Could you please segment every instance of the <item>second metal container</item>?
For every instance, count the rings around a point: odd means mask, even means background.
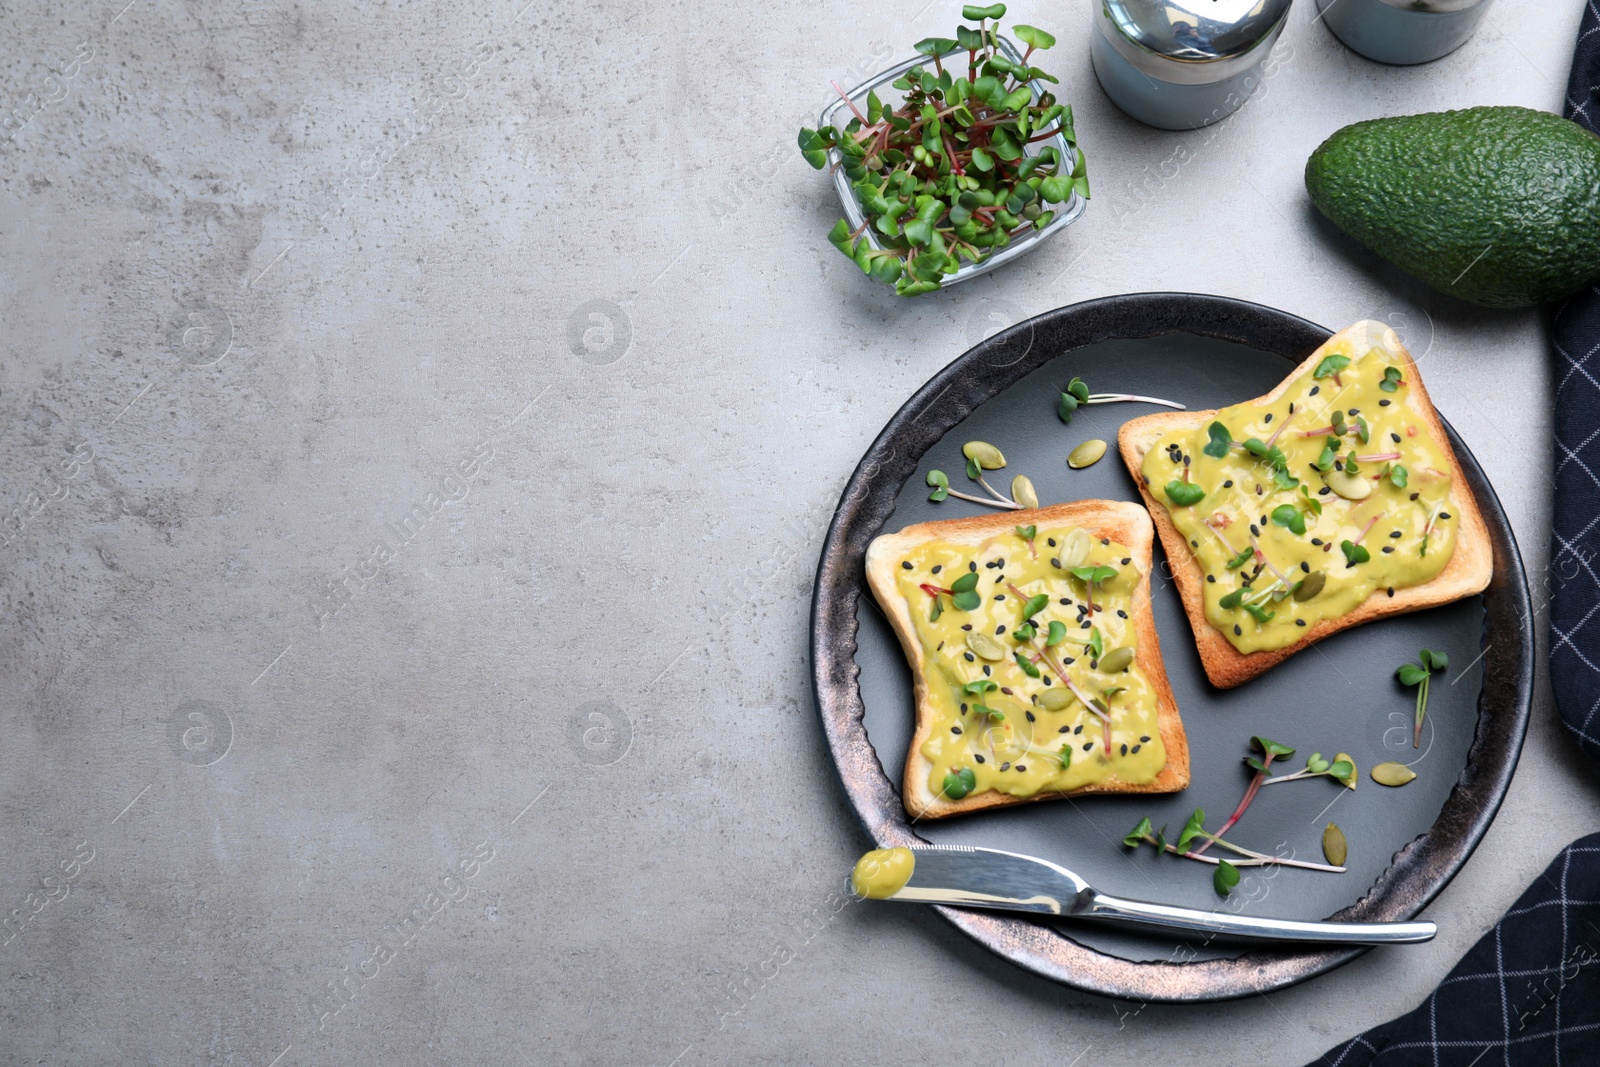
[[[1283,30],[1292,0],[1093,0],[1096,11],[1092,53],[1094,68],[1104,90],[1123,111],[1146,124],[1167,129],[1198,129],[1236,111],[1261,84],[1260,68]]]
[[[1409,65],[1428,62],[1442,57],[1462,46],[1474,33],[1494,0],[1317,0],[1321,17],[1336,36],[1353,50],[1369,58],[1388,64]]]

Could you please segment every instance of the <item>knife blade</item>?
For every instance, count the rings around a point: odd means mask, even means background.
[[[1024,912],[1057,917],[1124,923],[1261,940],[1370,945],[1426,942],[1436,936],[1437,925],[1429,921],[1369,923],[1315,922],[1255,917],[1120,898],[1097,891],[1076,873],[1041,858],[998,850],[963,846],[921,846],[909,849],[914,862],[908,880],[898,890],[879,899],[908,903],[935,904]]]

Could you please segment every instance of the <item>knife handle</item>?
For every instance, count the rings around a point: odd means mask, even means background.
[[[1428,921],[1371,923],[1314,922],[1254,917],[1164,905],[1109,896],[1088,891],[1080,895],[1071,914],[1079,917],[1249,938],[1323,943],[1366,944],[1372,945],[1425,942],[1433,939],[1437,931],[1436,924]]]

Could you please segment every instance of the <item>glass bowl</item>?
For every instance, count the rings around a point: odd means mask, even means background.
[[[1070,198],[1054,207],[1055,217],[1043,229],[1031,230],[977,262],[965,262],[955,273],[942,276],[941,289],[979,276],[1034,251],[1047,239],[1076,220],[1084,212],[1087,202],[1075,189]],[[848,92],[849,100],[864,110],[868,94],[876,90],[886,103],[890,97],[900,100],[899,90],[891,89],[891,83],[909,70],[932,64],[933,57],[920,54],[882,72]],[[836,147],[828,150],[829,169],[851,230],[860,229],[866,221],[866,216],[842,167],[842,155]],[[1060,132],[1054,138],[1025,145],[1025,154],[1037,155],[1043,147],[1054,146],[1063,162],[1057,172],[1069,173],[1077,163],[1078,153]],[[842,96],[824,109],[819,115],[819,127],[832,125],[841,130],[853,115]],[[999,54],[1019,65],[1023,58],[1013,43],[1003,35],[995,34]],[[886,249],[871,226],[863,234],[875,250]],[[1036,103],[1045,91],[1044,83],[1036,79],[1028,83]],[[942,61],[951,57],[966,57],[966,50],[958,48],[939,57]]]

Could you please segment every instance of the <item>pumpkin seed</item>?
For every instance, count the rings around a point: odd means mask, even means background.
[[[1069,455],[1067,461],[1070,468],[1075,469],[1081,469],[1092,465],[1103,457],[1107,448],[1107,444],[1104,440],[1096,439],[1091,439],[1085,441],[1073,449]]]
[[[1011,491],[1013,500],[1027,509],[1038,508],[1039,502],[1035,490],[1030,480],[1024,475],[1019,474],[1012,480]]]
[[[1333,470],[1324,476],[1325,483],[1338,495],[1348,500],[1359,501],[1368,497],[1372,493],[1374,483],[1368,478],[1341,470]]]
[[[1324,855],[1329,864],[1336,866],[1344,866],[1348,855],[1347,841],[1341,829],[1334,822],[1328,822],[1322,838],[1322,847]]]
[[[1324,573],[1320,571],[1313,571],[1300,581],[1293,595],[1294,600],[1301,602],[1308,601],[1314,598],[1324,589],[1326,578]]]
[[[1060,550],[1056,558],[1060,561],[1061,568],[1068,570],[1085,564],[1092,548],[1092,539],[1088,532],[1080,527],[1074,527],[1066,532],[1061,539]]]
[[[1391,787],[1399,787],[1408,783],[1417,777],[1411,769],[1403,764],[1395,762],[1384,762],[1375,766],[1370,773],[1373,780],[1383,785]]]
[[[992,470],[1003,468],[1006,464],[1005,458],[999,449],[991,444],[981,441],[970,441],[963,445],[962,452],[967,459],[975,461],[981,469]]]
[[[1074,698],[1070,691],[1064,688],[1051,688],[1039,696],[1039,704],[1047,710],[1061,710],[1070,704]]]
[[[975,630],[967,633],[966,642],[970,650],[984,660],[995,662],[1005,659],[1005,651],[1002,645],[987,635]]]
[[[1117,673],[1127,670],[1131,665],[1135,655],[1133,647],[1120,647],[1105,653],[1098,662],[1099,669],[1106,673]]]

